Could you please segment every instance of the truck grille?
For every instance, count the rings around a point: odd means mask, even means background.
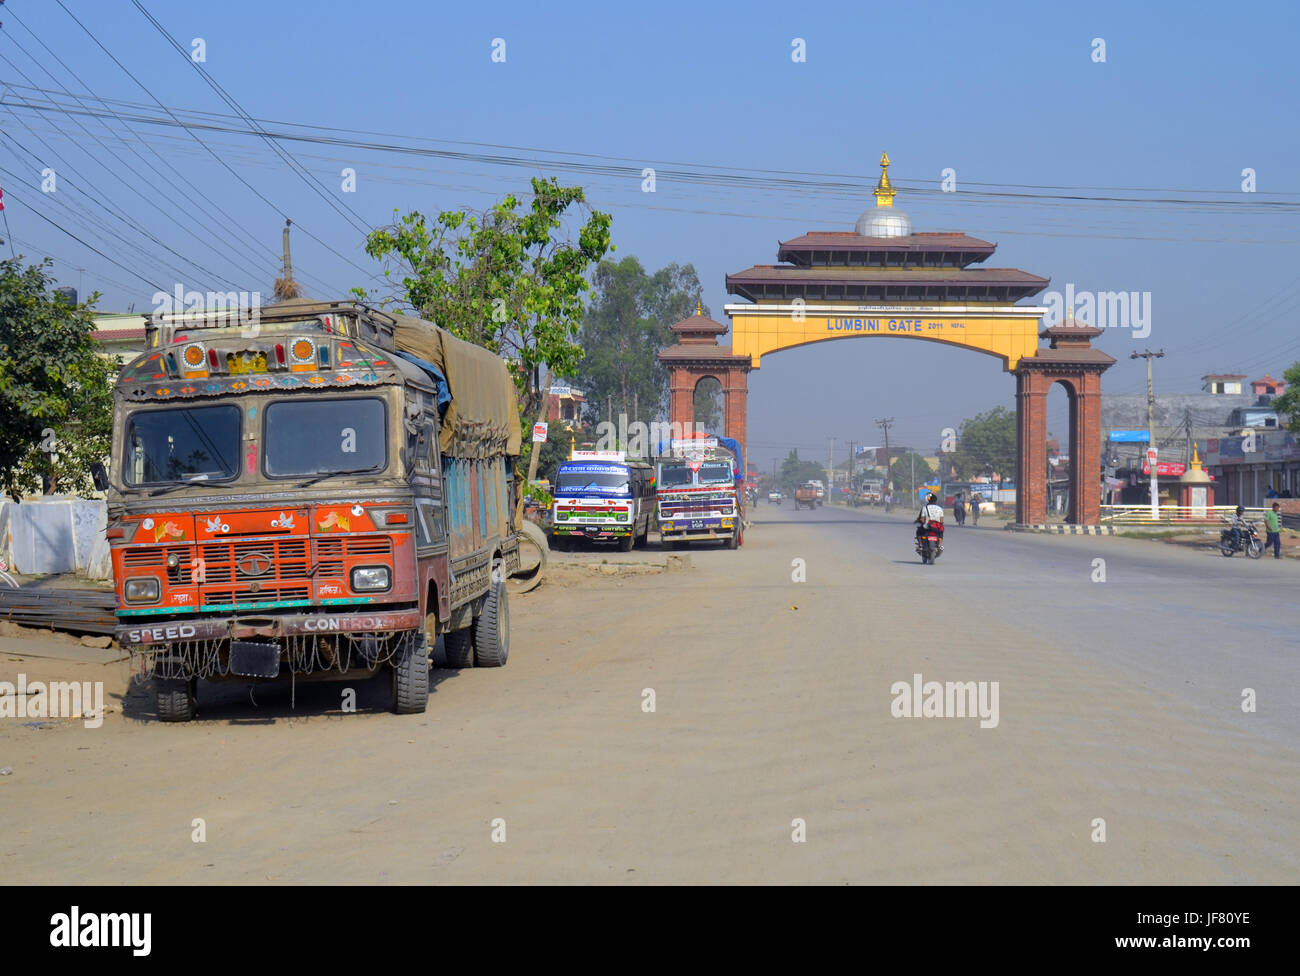
[[[374,537],[350,537],[318,538],[315,542],[317,577],[338,578],[344,575],[346,557],[365,557],[376,558],[392,556],[392,542],[390,537],[382,536]]]
[[[205,577],[207,585],[250,581],[256,579],[264,590],[284,581],[297,581],[306,586],[308,579],[307,540],[290,538],[256,541],[235,541],[203,544],[200,548],[205,564]],[[256,562],[259,555],[270,559],[269,569],[260,573],[248,573],[240,569],[241,559],[245,566]]]

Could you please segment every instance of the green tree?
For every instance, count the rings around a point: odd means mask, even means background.
[[[693,394],[693,421],[705,432],[720,433],[723,421],[722,387],[720,381],[713,377],[706,377],[698,382]]]
[[[562,231],[570,208],[586,206],[582,187],[561,187],[555,179],[532,178],[533,201],[523,210],[512,194],[482,214],[443,210],[431,223],[420,211],[412,211],[366,237],[365,251],[386,264],[384,276],[400,275],[400,293],[381,297],[380,304],[410,308],[462,338],[498,352],[511,363],[519,390],[521,412],[529,429],[543,402],[544,369],[557,376],[573,375],[583,354],[576,340],[581,327],[584,294],[589,288],[588,275],[610,249],[610,215],[590,209],[576,241],[566,240]],[[352,293],[365,300],[373,299],[363,288],[355,288]]]
[[[932,481],[935,475],[934,470],[923,457],[912,451],[906,451],[894,460],[890,468],[890,478],[893,484],[895,497],[908,497],[907,493],[915,488]]]
[[[1016,414],[1004,407],[998,407],[964,421],[960,430],[958,447],[952,456],[952,461],[962,479],[983,474],[988,466],[1006,478],[1011,478],[1016,466],[1017,454]]]
[[[791,493],[800,485],[808,481],[817,480],[829,484],[824,467],[815,462],[800,460],[797,450],[791,450],[787,457],[782,463],[779,476],[779,483],[783,493]]]
[[[1284,372],[1284,378],[1287,384],[1285,392],[1273,399],[1272,404],[1280,417],[1287,417],[1287,427],[1294,432],[1300,432],[1300,362],[1296,362]]]
[[[111,431],[111,375],[115,365],[99,356],[92,335],[94,327],[91,309],[99,295],[74,306],[52,291],[55,281],[47,271],[49,259],[24,268],[17,259],[0,261],[0,473],[5,491],[15,498],[40,489],[42,476],[49,478],[51,491],[86,492],[92,489],[89,466],[108,457]]]
[[[574,441],[574,435],[572,431],[553,423],[550,428],[547,441],[541,446],[537,472],[537,480],[545,480],[553,485],[559,465],[570,457]]]
[[[618,261],[605,260],[596,268],[591,299],[582,325],[580,342],[586,352],[574,381],[586,394],[590,419],[601,420],[612,403],[614,413],[625,412],[631,420],[652,420],[667,408],[667,373],[656,354],[674,340],[669,327],[692,313],[703,292],[694,266],[671,264],[649,275],[635,256]]]

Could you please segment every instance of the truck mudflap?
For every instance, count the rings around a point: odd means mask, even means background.
[[[164,623],[132,623],[116,627],[115,636],[119,646],[129,649],[140,677],[171,679],[207,678],[214,679],[250,674],[240,657],[256,646],[279,647],[282,670],[299,676],[332,671],[342,674],[355,669],[375,670],[402,650],[411,633],[420,631],[424,622],[417,608],[399,610],[335,614],[329,613],[217,619],[175,620]],[[250,676],[272,677],[269,667],[266,673],[257,672]]]

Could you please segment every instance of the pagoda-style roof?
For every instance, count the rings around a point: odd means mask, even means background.
[[[731,345],[709,344],[688,345],[676,344],[661,351],[656,355],[660,361],[677,363],[682,365],[694,362],[713,364],[723,364],[732,363],[749,368],[751,361],[751,356],[733,354]]]
[[[729,327],[704,315],[698,303],[696,313],[670,326],[670,330],[682,338],[678,340],[683,342],[698,341],[716,341],[716,336],[726,333]]]
[[[854,232],[834,232],[810,232],[779,244],[778,260],[802,267],[826,266],[961,267],[984,261],[996,251],[996,245],[958,232],[919,232],[904,236],[886,238],[865,236]]]
[[[933,302],[990,301],[1012,303],[1036,294],[1046,288],[1050,280],[1018,269],[907,268],[891,267],[799,267],[787,265],[759,265],[726,277],[727,290],[750,301],[788,301],[799,298],[809,301],[874,301],[884,303],[903,301]]]

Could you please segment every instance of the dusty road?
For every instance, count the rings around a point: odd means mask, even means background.
[[[0,834],[0,879],[8,883],[506,882],[1293,883],[1300,869],[1300,612],[1300,564],[1222,557],[1126,539],[1020,536],[993,526],[953,531],[940,564],[923,568],[911,550],[907,516],[828,509],[797,513],[761,505],[742,551],[694,551],[690,569],[622,578],[570,568],[559,583],[514,600],[512,660],[504,670],[437,671],[427,715],[388,715],[384,679],[362,688],[357,714],[341,712],[338,686],[298,686],[294,709],[287,689],[201,688],[201,719],[188,727],[157,724],[148,697],[128,695],[126,666],[35,657],[31,641],[0,641],[0,678],[106,680],[112,712],[99,730],[66,720],[40,728],[0,719]],[[982,728],[979,718],[895,718],[893,684],[922,680],[998,682],[997,727]],[[1257,711],[1242,712],[1243,689],[1257,693]],[[610,560],[664,560],[654,549]],[[553,555],[559,562],[596,563],[603,557]],[[204,820],[206,841],[194,843],[195,818]],[[655,711],[643,711],[644,690],[654,689]]]

